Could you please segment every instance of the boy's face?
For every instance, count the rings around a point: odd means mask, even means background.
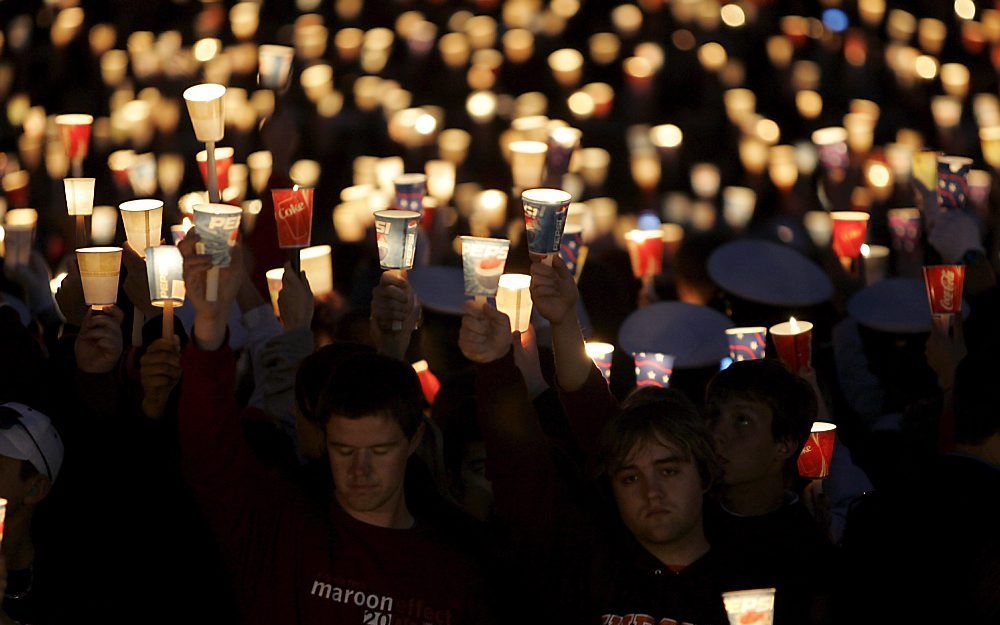
[[[678,543],[702,527],[702,503],[705,489],[698,471],[691,458],[686,458],[680,448],[671,442],[656,438],[638,442],[630,451],[622,467],[611,476],[612,487],[622,520],[631,533],[643,544],[668,545]]]
[[[389,417],[371,416],[355,419],[334,416],[328,422],[326,428],[326,439],[330,466],[338,501],[349,512],[380,512],[391,511],[403,495],[404,478],[408,459],[419,444],[421,429],[411,439],[407,439],[397,421]]]
[[[773,440],[772,431],[772,410],[765,403],[747,398],[734,397],[723,401],[714,402],[708,411],[717,454],[723,473],[721,482],[729,487],[758,481],[774,473],[781,473],[787,456],[788,443]]]

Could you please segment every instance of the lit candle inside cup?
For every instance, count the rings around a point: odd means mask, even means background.
[[[145,249],[159,244],[162,225],[163,202],[155,199],[139,199],[126,202],[119,205],[128,243],[131,248],[141,257],[145,257]]]
[[[747,360],[758,360],[764,358],[767,344],[767,328],[762,326],[756,327],[740,327],[727,329],[725,333],[729,344],[730,358],[735,362]]]
[[[803,447],[797,461],[798,472],[801,477],[809,479],[822,479],[828,477],[832,460],[836,435],[836,425],[831,423],[818,421],[812,424],[810,435]]]
[[[230,169],[233,164],[235,151],[233,147],[217,147],[214,152],[215,160],[215,167],[219,189],[223,190],[229,187],[229,178],[228,174]],[[207,161],[207,150],[203,150],[196,153],[196,158],[203,181],[208,187],[209,183],[209,165]]]
[[[614,348],[612,344],[603,342],[587,341],[585,344],[585,350],[587,354],[598,368],[606,381],[610,380]]]
[[[280,318],[280,311],[278,302],[278,298],[283,286],[283,280],[284,268],[276,268],[267,271],[265,274],[269,295],[275,315]],[[312,285],[310,280],[310,287]]]
[[[553,256],[558,253],[570,203],[572,199],[570,194],[560,189],[544,188],[535,188],[524,191],[521,195],[529,250],[530,254],[542,257],[542,262],[551,265]]]
[[[2,179],[2,186],[10,206],[19,208],[25,206],[28,201],[28,196],[30,177],[29,173],[24,170],[17,170],[5,174]]]
[[[962,102],[958,97],[946,95],[932,97],[931,106],[932,116],[937,127],[943,130],[951,130],[957,127],[961,121],[963,107]]]
[[[145,249],[147,275],[151,305],[163,308],[162,336],[169,339],[173,338],[173,307],[183,306],[185,295],[185,284],[183,278],[183,260],[179,249],[172,245],[156,245]]]
[[[888,219],[893,247],[902,252],[913,252],[920,240],[921,227],[920,212],[917,208],[898,208],[888,210]]]
[[[219,267],[228,267],[231,259],[230,250],[235,246],[239,231],[239,226],[242,216],[242,208],[225,204],[210,203],[194,206],[194,227],[201,239],[200,245],[204,247],[203,253],[211,255],[213,267],[208,270],[206,281],[206,300],[216,302],[218,294]]]
[[[157,189],[157,163],[155,155],[151,153],[142,153],[134,156],[129,165],[127,173],[128,182],[131,187],[134,194],[141,196],[146,196],[155,194]]]
[[[247,158],[247,162],[250,172],[250,178],[251,186],[257,194],[261,194],[266,188],[272,172],[273,158],[270,151],[259,151],[250,154]]]
[[[279,247],[283,249],[299,249],[309,247],[311,243],[311,237],[313,210],[313,200],[314,190],[310,188],[304,189],[296,186],[291,189],[272,189],[272,200],[274,207],[278,236]],[[298,252],[291,252],[293,268],[297,271],[301,269],[298,263],[299,257]]]
[[[425,165],[425,173],[427,177],[427,190],[428,194],[437,199],[441,206],[446,206],[454,194],[456,178],[456,167],[453,162],[446,160],[429,160]]]
[[[806,213],[803,218],[804,225],[810,238],[815,245],[820,248],[824,248],[831,243],[833,229],[833,225],[830,213],[822,210],[813,210]]]
[[[812,142],[816,145],[821,163],[833,182],[842,181],[849,163],[849,158],[847,145],[848,131],[842,127],[829,127],[815,131],[812,135]]]
[[[577,50],[570,48],[564,48],[551,53],[548,58],[548,63],[550,68],[557,83],[564,88],[571,88],[576,86],[580,81],[582,75],[583,61],[583,55]]]
[[[773,184],[781,191],[786,193],[791,191],[798,179],[798,169],[795,159],[794,145],[777,145],[769,148],[768,174]]]
[[[775,594],[775,588],[734,591],[722,593],[725,608],[731,625],[742,625],[746,623],[752,623],[756,625],[772,625],[773,621]]]
[[[560,246],[559,254],[567,269],[577,283],[589,252],[589,247],[583,244],[583,227],[579,224],[570,224],[568,221],[563,234]]]
[[[67,205],[68,215],[76,217],[77,247],[85,247],[87,243],[87,236],[84,217],[93,214],[93,203],[95,183],[95,178],[64,178],[64,189]]]
[[[666,388],[672,375],[675,356],[651,352],[638,352],[633,354],[635,366],[636,383],[638,387],[651,386],[662,388]]]
[[[684,231],[683,227],[675,223],[662,223],[661,228],[664,250],[668,260],[674,257],[684,237]]]
[[[718,167],[712,163],[698,163],[692,166],[690,176],[690,181],[692,189],[696,195],[703,199],[710,200],[715,197],[719,190],[720,182],[720,173]]]
[[[889,265],[889,248],[881,245],[874,245],[862,244],[860,252],[862,257],[865,271],[865,281],[868,286],[885,279],[888,275]]]
[[[579,151],[580,173],[586,185],[590,189],[598,189],[602,187],[606,180],[611,158],[609,152],[602,148],[591,147],[587,148],[583,148]]]
[[[500,278],[503,273],[510,245],[510,241],[502,239],[462,236],[460,240],[463,263],[464,287],[466,296],[475,297],[477,301],[484,301],[488,297],[496,296]]]
[[[833,211],[831,215],[833,227],[833,250],[840,259],[849,261],[859,258],[861,246],[867,235],[867,225],[870,217],[868,213],[857,211]]]
[[[332,249],[330,245],[320,245],[299,250],[301,269],[309,282],[312,293],[316,298],[325,295],[333,291],[332,268]]]
[[[474,196],[472,214],[482,221],[486,228],[490,230],[496,230],[502,228],[506,220],[507,195],[501,191],[494,189],[489,189],[479,192]]]
[[[402,158],[398,157],[387,157],[378,160],[376,164],[376,178],[379,189],[384,193],[391,196],[395,190],[394,183],[395,179],[404,174],[404,163]]]
[[[737,231],[742,231],[748,225],[754,214],[756,201],[756,193],[748,187],[725,187],[722,192],[723,216],[725,223]]]
[[[393,182],[395,194],[395,207],[400,210],[406,210],[423,214],[424,204],[424,198],[426,190],[427,176],[424,174],[416,174],[404,174],[396,177]]]
[[[657,229],[655,230],[632,230],[626,233],[625,236],[634,276],[641,279],[646,280],[662,273],[664,247],[663,242],[663,230]]]
[[[779,358],[794,374],[804,369],[808,370],[811,366],[812,331],[813,324],[806,321],[798,321],[792,316],[789,321],[772,326],[769,331]]]
[[[265,44],[258,47],[258,80],[262,87],[278,91],[283,90],[287,83],[291,68],[294,52],[293,48],[286,46]]]
[[[496,305],[498,310],[504,313],[509,317],[511,325],[511,332],[526,332],[529,326],[532,308],[532,302],[529,289],[531,279],[529,275],[521,274],[505,274],[500,276],[496,296]]]
[[[82,174],[82,162],[88,153],[92,126],[94,119],[91,115],[81,114],[67,114],[56,116],[55,121],[59,129],[66,154],[73,164],[74,175],[78,177]]]
[[[538,141],[515,141],[510,144],[512,177],[515,189],[531,189],[541,185],[548,147],[545,143]]]
[[[959,210],[964,209],[967,201],[968,191],[968,175],[973,161],[969,158],[956,156],[939,156],[937,160],[938,164],[937,175],[937,193],[940,211]]]
[[[4,252],[5,264],[12,268],[28,265],[33,244],[38,218],[36,209],[26,208],[8,210],[4,216]]]
[[[950,333],[950,329],[953,317],[961,312],[964,285],[965,265],[936,265],[923,267],[924,280],[931,314],[935,328],[946,334]]]
[[[421,388],[428,405],[433,405],[437,395],[441,387],[441,383],[430,369],[426,360],[421,360],[411,364],[420,382]]]
[[[84,295],[85,303],[96,310],[101,310],[105,306],[115,305],[117,298],[122,251],[121,247],[89,247],[76,250]]]
[[[106,246],[111,244],[114,240],[117,230],[117,225],[119,218],[119,210],[113,206],[100,205],[94,206],[91,221],[90,237],[93,244],[99,246]]]
[[[385,270],[406,270],[412,268],[416,245],[417,231],[420,222],[421,214],[414,211],[396,210],[391,209],[375,212],[376,240],[381,268]]]
[[[197,139],[206,144],[208,166],[209,194],[210,202],[216,203],[220,200],[219,187],[215,164],[216,160],[214,155],[215,143],[222,140],[225,128],[224,105],[224,97],[227,89],[223,85],[212,83],[204,83],[187,88],[183,94]]]
[[[545,183],[552,186],[560,186],[563,177],[569,169],[572,156],[580,141],[582,134],[578,129],[564,126],[560,126],[551,129],[549,133],[545,167]]]
[[[995,170],[1000,170],[1000,125],[985,126],[979,130],[979,135],[983,156],[987,163]]]

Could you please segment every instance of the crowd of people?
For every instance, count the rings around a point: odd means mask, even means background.
[[[62,201],[62,182],[27,151],[29,132],[10,115],[0,125],[0,170],[31,170],[24,197],[7,190],[4,207],[38,206],[39,230],[28,263],[0,259],[0,486],[7,516],[0,518],[0,624],[42,625],[86,622],[437,625],[513,622],[621,625],[749,625],[772,622],[767,605],[735,615],[725,593],[773,588],[773,621],[799,625],[931,622],[983,625],[1000,623],[1000,412],[996,399],[1000,250],[995,203],[922,215],[923,230],[908,249],[894,247],[884,280],[861,257],[848,264],[803,224],[805,214],[854,207],[866,176],[864,156],[853,153],[841,180],[803,173],[790,189],[739,161],[717,79],[688,43],[719,40],[744,59],[747,83],[791,137],[818,126],[781,104],[785,78],[746,51],[763,46],[782,16],[812,11],[795,3],[734,3],[751,32],[742,37],[682,17],[674,3],[639,2],[640,26],[631,31],[601,3],[527,3],[550,21],[530,24],[541,50],[586,46],[594,32],[617,32],[626,46],[654,42],[669,51],[666,70],[652,88],[630,92],[628,79],[595,62],[587,72],[622,89],[613,116],[581,119],[537,59],[496,70],[497,89],[519,94],[536,87],[550,97],[549,116],[567,118],[612,158],[604,179],[567,181],[576,201],[618,199],[618,225],[586,233],[587,259],[529,253],[518,196],[511,193],[504,225],[486,233],[511,238],[505,271],[530,275],[531,322],[521,331],[493,299],[465,297],[459,236],[483,228],[464,211],[441,205],[418,241],[416,269],[381,271],[372,227],[356,241],[331,228],[330,211],[340,190],[358,181],[355,156],[405,154],[406,169],[421,172],[433,146],[400,147],[382,115],[351,102],[324,116],[295,81],[255,129],[234,131],[237,162],[256,148],[274,157],[267,185],[235,198],[260,200],[223,268],[204,252],[198,226],[176,243],[183,260],[184,301],[166,337],[162,309],[151,302],[145,255],[116,234],[123,251],[116,304],[89,306]],[[23,96],[41,110],[108,112],[87,38],[40,37],[72,3],[47,3],[26,24],[16,8],[0,7],[14,70],[0,97]],[[331,62],[344,93],[366,72],[397,80],[474,138],[456,167],[458,181],[509,189],[512,181],[500,147],[507,120],[479,124],[466,112],[467,77],[407,41],[374,73],[343,57]],[[293,186],[292,161],[303,155],[319,163],[312,241],[333,243],[333,289],[317,295],[308,276],[278,248],[271,190]],[[333,29],[392,25],[403,9],[418,9],[444,32],[458,10],[447,3],[354,3],[341,0],[328,7],[261,2],[259,41],[291,39],[294,16],[314,11]],[[960,129],[934,137],[923,95],[865,77],[845,77],[817,87],[832,109],[848,99],[843,85],[882,104],[882,137],[901,128],[923,128],[934,146],[985,158]],[[143,28],[225,37],[223,3],[158,3],[147,13],[84,4],[87,26],[111,24],[125,35]],[[757,209],[747,223],[697,219],[677,208],[684,170],[697,161],[717,163],[716,176],[754,189]],[[769,338],[753,358],[731,358],[724,331],[731,326],[769,328],[793,316],[813,323],[802,367],[790,367]],[[683,118],[684,152],[656,153],[665,168],[650,189],[635,172],[632,126]],[[621,233],[659,218],[677,222],[684,236],[661,251],[661,274],[634,273]],[[964,306],[943,325],[932,318],[919,268],[940,264],[964,266]],[[83,170],[97,178],[97,200],[113,202],[139,196],[104,168],[115,138],[97,133]],[[886,211],[914,202],[908,182],[899,180],[889,195],[864,201],[870,244],[893,242]],[[836,443],[824,478],[799,475],[798,462],[816,422],[836,424]],[[141,147],[193,157],[195,140],[183,121]],[[178,95],[184,67],[134,75],[135,85]],[[826,14],[814,47],[795,48],[826,63],[841,28]],[[645,348],[672,359],[653,385],[637,369]],[[516,15],[507,1],[473,3],[509,33]],[[195,173],[173,188],[161,234],[169,242],[179,191],[201,190]],[[595,363],[586,346],[597,339],[616,344],[610,363]],[[707,199],[690,183],[702,209],[721,216],[719,183]],[[264,272],[284,263],[280,292],[272,304]],[[232,83],[249,87],[257,79],[234,70]],[[52,65],[49,78],[31,75],[43,61]]]

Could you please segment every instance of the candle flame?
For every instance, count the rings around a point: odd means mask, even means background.
[[[293,187],[293,192],[297,192],[299,190],[299,186],[296,184],[294,184]]]
[[[797,334],[801,331],[799,325],[797,321],[794,317],[790,317],[789,321],[790,329],[793,334]]]

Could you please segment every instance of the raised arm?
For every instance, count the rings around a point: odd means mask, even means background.
[[[600,433],[607,421],[617,409],[617,404],[600,372],[586,353],[584,340],[576,312],[576,303],[579,296],[575,282],[561,259],[556,257],[551,267],[536,261],[531,266],[531,292],[533,305],[540,315],[550,322],[555,363],[556,378],[559,395],[578,446],[591,459],[595,456]]]

